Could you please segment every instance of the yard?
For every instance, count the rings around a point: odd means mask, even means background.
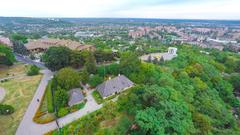
[[[1,115],[0,116],[0,135],[14,135],[19,124],[22,118],[23,117],[28,105],[32,99],[33,96],[42,76],[43,75],[32,76],[28,76],[24,75],[25,73],[25,65],[22,64],[18,64],[5,70],[1,70],[0,75],[0,77],[7,77],[7,74],[12,74],[16,72],[16,74],[24,74],[16,78],[8,80],[8,81],[0,83],[0,87],[3,87],[6,91],[6,95],[2,103],[4,104],[8,104],[14,107],[15,111],[13,114],[5,116]]]

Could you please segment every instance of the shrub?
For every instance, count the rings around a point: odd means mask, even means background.
[[[38,75],[39,73],[40,68],[35,65],[31,65],[28,69],[27,74],[29,76]]]
[[[50,113],[54,112],[53,100],[51,88],[52,83],[52,79],[51,82],[50,80],[47,86],[46,94],[47,98],[47,107],[49,113],[50,111]]]
[[[68,114],[69,112],[68,108],[60,108],[58,112],[57,111],[57,115],[58,117],[62,117]]]
[[[13,113],[14,112],[14,108],[12,106],[8,105],[6,105],[0,104],[0,114],[3,115],[8,115]]]

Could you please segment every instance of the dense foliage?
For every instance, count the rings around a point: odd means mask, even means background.
[[[240,56],[233,53],[216,51],[217,50],[207,50],[210,54],[205,54],[201,53],[199,48],[184,45],[178,47],[178,56],[172,60],[161,63],[150,63],[140,62],[137,55],[132,52],[126,52],[121,55],[120,64],[114,64],[98,67],[97,72],[98,76],[113,75],[119,71],[135,82],[136,86],[132,88],[126,93],[120,94],[116,103],[109,103],[100,110],[81,119],[61,129],[61,134],[97,134],[99,135],[104,134],[113,135],[117,134],[148,135],[162,135],[166,134],[173,135],[207,135],[211,134],[224,135],[235,135],[240,134],[239,124],[240,100],[233,94],[239,92],[239,70],[238,65],[240,60]],[[107,128],[103,128],[104,123],[110,119],[116,119],[120,114],[125,116],[126,123],[122,122],[122,118]],[[113,72],[108,69],[114,69]]]
[[[55,71],[67,66],[69,66],[70,60],[70,49],[69,49],[65,47],[50,47],[42,57],[42,60],[45,64],[50,70]]]
[[[40,70],[40,68],[35,65],[30,65],[28,68],[27,75],[29,76],[38,75]]]
[[[15,62],[15,57],[11,49],[4,45],[0,44],[0,64],[2,64],[10,66]]]
[[[56,79],[58,86],[59,86],[64,89],[66,90],[70,90],[70,89],[79,87],[80,85],[80,77],[78,73],[78,72],[73,69],[68,67],[69,68],[63,68],[60,70],[59,71],[56,75]]]

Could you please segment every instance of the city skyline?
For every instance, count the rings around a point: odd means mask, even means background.
[[[204,0],[200,1],[194,0],[150,0],[146,1],[142,0],[130,0],[132,1],[124,0],[115,0],[117,1],[109,0],[103,0],[99,1],[95,0],[90,0],[86,1],[78,0],[60,1],[54,0],[50,1],[44,0],[36,2],[37,1],[25,0],[18,1],[16,0],[10,0],[1,2],[0,16],[21,17],[72,17],[76,18],[80,17],[101,18],[149,18],[172,19],[193,19],[234,20],[240,20],[240,10],[237,5],[240,5],[240,1],[236,0]]]

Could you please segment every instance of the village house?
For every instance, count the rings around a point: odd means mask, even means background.
[[[84,101],[84,97],[80,89],[73,89],[69,91],[69,98],[68,105],[71,106],[78,104]]]
[[[125,90],[134,86],[134,83],[126,77],[124,75],[120,75],[112,79],[106,81],[96,87],[96,89],[100,94],[103,98],[105,98],[112,95],[119,93]]]
[[[70,40],[54,39],[41,39],[37,40],[31,41],[29,43],[25,44],[26,47],[29,52],[34,53],[44,52],[45,51],[49,48],[55,46],[63,46],[67,47],[72,50],[76,50],[80,51],[84,50],[93,51],[96,49],[93,45],[84,45],[78,42]]]

